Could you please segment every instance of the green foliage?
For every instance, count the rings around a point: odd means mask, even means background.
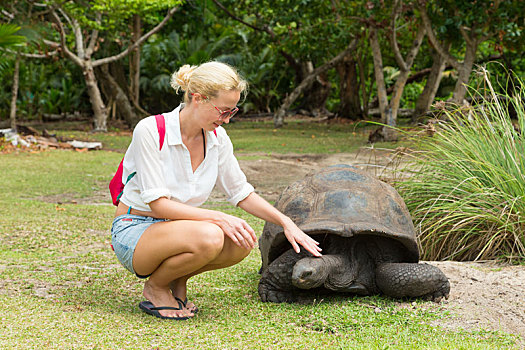
[[[230,61],[233,54],[230,50],[232,38],[231,30],[226,29],[211,42],[204,34],[198,35],[181,35],[174,30],[166,36],[155,36],[144,45],[142,51],[141,65],[143,73],[140,81],[141,89],[149,92],[148,96],[143,101],[148,110],[154,113],[173,109],[177,102],[182,97],[177,97],[170,85],[171,75],[184,64],[197,65],[211,60]],[[183,32],[187,33],[190,29],[183,25]],[[167,100],[166,95],[172,97]]]
[[[8,63],[5,59],[6,55],[3,49],[16,48],[22,46],[26,42],[26,38],[22,35],[18,35],[21,28],[19,26],[12,24],[0,23],[0,75],[8,67]]]
[[[12,24],[0,23],[0,48],[7,48],[11,47],[20,46],[26,42],[25,37],[17,34],[21,28],[17,25]]]
[[[18,116],[26,120],[39,119],[44,113],[51,114],[73,113],[76,111],[85,112],[90,110],[88,98],[85,93],[85,85],[81,82],[82,78],[77,70],[73,68],[71,63],[67,61],[59,61],[52,64],[47,64],[43,61],[35,61],[27,60],[20,67],[20,87],[18,99]],[[5,111],[7,115],[11,93],[12,77],[12,64],[5,70],[4,75],[0,75],[0,80],[3,84],[4,88],[0,90],[0,112]]]
[[[420,83],[418,82],[414,82],[405,86],[401,102],[401,106],[405,108],[409,108],[414,109],[415,107],[416,102],[423,90],[425,85],[424,86],[425,81],[424,81]]]
[[[83,28],[88,30],[95,29],[104,32],[106,39],[120,39],[121,42],[129,33],[128,26],[130,18],[135,14],[140,15],[146,23],[157,24],[161,17],[158,16],[158,11],[174,7],[183,3],[183,0],[98,0],[86,2],[72,0],[64,1],[50,1],[50,2],[63,9],[68,15],[76,20]],[[100,14],[100,22],[97,18],[97,14]],[[72,45],[75,42],[71,41]]]
[[[386,27],[390,20],[392,3],[380,0],[362,1],[303,0],[221,1],[230,11],[244,21],[261,29],[257,31],[234,20],[219,9],[211,0],[193,1],[98,0],[94,1],[54,0],[45,4],[60,6],[69,17],[79,21],[85,40],[89,39],[91,28],[99,29],[99,39],[95,46],[94,59],[113,55],[121,51],[129,44],[133,15],[139,15],[143,24],[143,32],[148,31],[162,19],[167,9],[180,4],[180,8],[162,31],[153,36],[142,48],[141,58],[140,105],[152,114],[173,109],[180,100],[169,85],[171,74],[183,64],[197,64],[214,59],[230,63],[237,67],[250,84],[250,91],[243,106],[243,112],[253,113],[275,111],[304,74],[305,63],[310,62],[317,67],[336,55],[356,36],[362,36],[356,53],[361,62],[357,72],[363,75],[364,87],[369,97],[363,104],[375,98],[372,61],[366,35],[366,21],[375,21]],[[515,0],[498,2],[485,0],[458,3],[449,0],[427,1],[429,11],[440,39],[452,39],[451,53],[457,57],[462,57],[464,45],[459,29],[462,24],[468,31],[481,31],[492,38],[480,47],[478,58],[484,58],[497,54],[506,67],[520,74],[525,70],[525,61],[522,56],[525,2]],[[21,118],[35,118],[43,113],[57,113],[89,110],[89,101],[86,95],[78,96],[79,91],[85,91],[78,67],[64,63],[68,59],[58,54],[53,61],[47,59],[44,64],[50,67],[37,74],[24,67],[31,60],[23,59],[18,110]],[[6,10],[16,13],[15,21],[22,28],[18,33],[35,45],[17,47],[28,53],[45,53],[47,47],[39,40],[43,37],[58,42],[59,38],[48,17],[39,16],[37,22],[30,24],[23,14],[33,7],[31,1],[4,2]],[[402,13],[398,20],[397,38],[402,52],[412,43],[414,25],[418,20],[418,12],[411,9],[414,1],[405,1]],[[6,119],[12,81],[11,55],[4,55],[0,62],[0,80],[4,86],[0,89],[0,118]],[[380,37],[387,87],[394,83],[399,70],[383,31]],[[340,104],[338,74],[332,69],[325,77],[331,84],[331,95],[326,105],[334,113]],[[417,83],[406,86],[400,108],[412,108],[422,85]],[[414,72],[431,66],[432,60],[428,50],[432,49],[425,40],[413,68]],[[457,77],[450,75],[443,82],[438,98],[447,98],[450,93],[448,85],[454,86]],[[69,48],[75,53],[75,41],[66,16],[59,14],[68,33],[67,40]],[[129,64],[126,58],[120,61],[127,75]],[[123,76],[119,81],[124,88],[127,77]],[[96,20],[96,13],[102,14],[100,24]],[[33,34],[26,33],[25,29],[31,29]],[[42,77],[53,81],[47,84]]]
[[[473,95],[481,102],[473,108],[444,111],[448,121],[440,123],[434,137],[423,139],[420,146],[424,150],[414,154],[414,167],[411,176],[401,181],[398,185],[420,231],[423,260],[441,260],[445,259],[468,260],[501,258],[512,261],[525,260],[525,160],[525,87],[522,80],[511,95],[497,95],[487,78],[488,96],[481,90]],[[515,111],[516,125],[511,116]]]

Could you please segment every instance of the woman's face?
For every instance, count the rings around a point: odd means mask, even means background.
[[[240,91],[232,90],[227,91],[220,91],[216,97],[213,97],[208,100],[204,99],[201,108],[204,123],[203,128],[207,131],[211,131],[225,123],[229,123],[231,116],[229,115],[223,118],[220,117],[221,113],[234,110],[240,99]]]

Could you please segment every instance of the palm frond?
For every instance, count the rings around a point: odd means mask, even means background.
[[[21,27],[13,24],[9,24],[3,23],[5,24],[0,24],[0,48],[6,48],[18,46],[22,45],[26,42],[26,38],[22,35],[15,34],[20,31]]]

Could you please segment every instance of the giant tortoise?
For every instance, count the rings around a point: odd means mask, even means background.
[[[296,254],[286,239],[280,226],[267,222],[259,241],[262,258],[261,277],[258,289],[262,302],[293,302],[306,294],[332,291],[362,295],[384,294],[394,298],[417,297],[435,301],[448,297],[450,287],[448,279],[438,268],[428,264],[418,263],[419,253],[414,227],[405,203],[393,187],[349,165],[335,165],[311,174],[287,187],[274,205],[294,221],[301,229],[319,242],[322,250],[323,257],[314,257],[304,250]]]

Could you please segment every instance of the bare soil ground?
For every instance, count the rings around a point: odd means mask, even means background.
[[[444,271],[451,283],[451,292],[448,300],[443,302],[441,307],[450,311],[452,317],[435,323],[443,327],[454,329],[462,328],[468,330],[498,330],[521,336],[521,342],[525,347],[525,266],[514,266],[498,264],[494,262],[429,262]],[[255,157],[241,157],[240,164],[251,183],[255,186],[258,193],[272,202],[288,184],[303,177],[308,173],[325,166],[344,163],[356,166],[376,176],[388,179],[390,175],[388,170],[395,161],[391,151],[373,150],[362,150],[355,154],[315,155],[293,154]],[[214,192],[211,201],[219,199],[220,194]]]

